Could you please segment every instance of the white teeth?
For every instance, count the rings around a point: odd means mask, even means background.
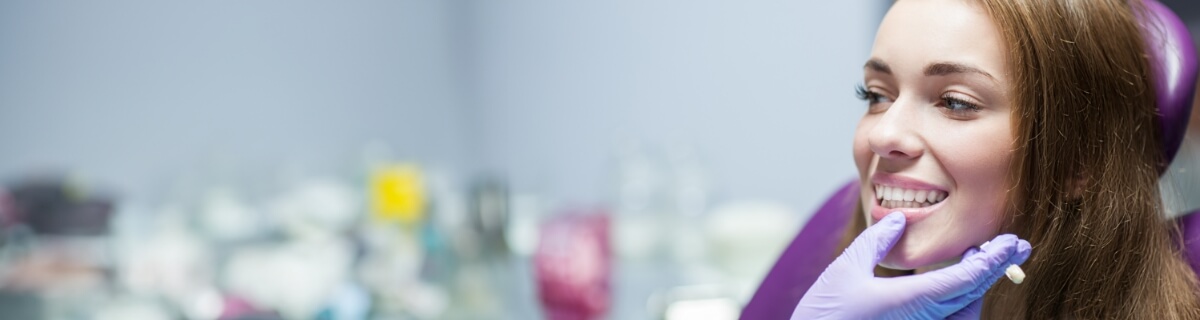
[[[929,206],[940,202],[947,197],[947,193],[939,190],[924,190],[906,189],[894,187],[875,185],[875,196],[881,206],[888,208],[917,208]]]

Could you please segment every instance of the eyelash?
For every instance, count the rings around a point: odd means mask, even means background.
[[[857,99],[868,102],[868,105],[873,105],[882,101],[878,101],[884,98],[884,95],[868,90],[863,84],[857,84],[855,87]]]
[[[977,112],[981,110],[979,106],[973,103],[958,98],[950,97],[942,97],[942,101],[944,105],[940,106],[955,114],[961,114],[969,112]],[[862,84],[857,84],[855,87],[856,97],[860,100],[866,101],[870,105],[874,105],[882,102],[881,99],[887,99],[883,95],[869,90]]]
[[[960,99],[952,97],[943,97],[942,100],[945,106],[941,106],[947,109],[951,112],[957,114],[961,114],[969,112],[976,112],[980,111],[980,107],[973,103]],[[958,105],[960,107],[955,108],[954,105]]]

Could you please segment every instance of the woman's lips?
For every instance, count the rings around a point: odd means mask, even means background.
[[[871,190],[873,198],[869,212],[874,221],[880,220],[889,213],[898,211],[903,213],[909,223],[920,221],[941,207],[950,194],[940,187],[914,179],[888,174],[878,173],[873,176]]]
[[[922,220],[932,214],[947,202],[944,200],[929,206],[917,208],[885,208],[876,200],[871,202],[871,206],[869,212],[873,220],[877,222],[890,213],[898,211],[904,214],[908,223],[913,223]]]

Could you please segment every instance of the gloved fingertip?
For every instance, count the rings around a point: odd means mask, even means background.
[[[862,232],[845,250],[842,256],[835,260],[833,264],[847,264],[856,268],[862,267],[864,272],[870,275],[871,271],[887,253],[903,234],[905,225],[905,216],[901,213],[895,212],[886,216]]]
[[[1031,245],[1028,241],[1024,240],[1019,240],[1017,244],[1017,251],[1013,258],[1013,263],[1020,265],[1026,261],[1030,257],[1032,249]]]
[[[967,259],[979,253],[980,251],[981,250],[977,247],[969,247],[965,252],[962,257],[963,259]]]
[[[979,255],[971,256],[971,261],[977,261],[979,267],[993,271],[997,268],[1003,268],[1006,264],[1017,263],[1016,259],[1020,258],[1019,248],[1021,240],[1016,236],[1012,234],[1000,234],[981,246]],[[966,255],[963,259],[966,260]]]
[[[895,226],[896,225],[903,225],[905,221],[905,217],[903,213],[899,211],[895,211],[886,215],[880,222],[881,223],[887,224]]]

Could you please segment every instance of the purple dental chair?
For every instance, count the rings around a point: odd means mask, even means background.
[[[859,185],[856,179],[841,186],[816,212],[780,256],[742,312],[741,319],[787,319],[803,295],[836,256],[836,247],[853,214],[855,203],[859,197]],[[1186,130],[1196,86],[1197,59],[1194,45],[1187,28],[1171,10],[1156,1],[1148,0],[1146,4],[1150,19],[1142,19],[1148,45],[1147,49],[1156,78],[1156,92],[1166,161],[1170,162],[1178,151]],[[1182,236],[1181,246],[1189,264],[1200,276],[1200,210],[1194,210],[1174,219],[1180,225]],[[1161,171],[1167,170],[1165,164]]]

